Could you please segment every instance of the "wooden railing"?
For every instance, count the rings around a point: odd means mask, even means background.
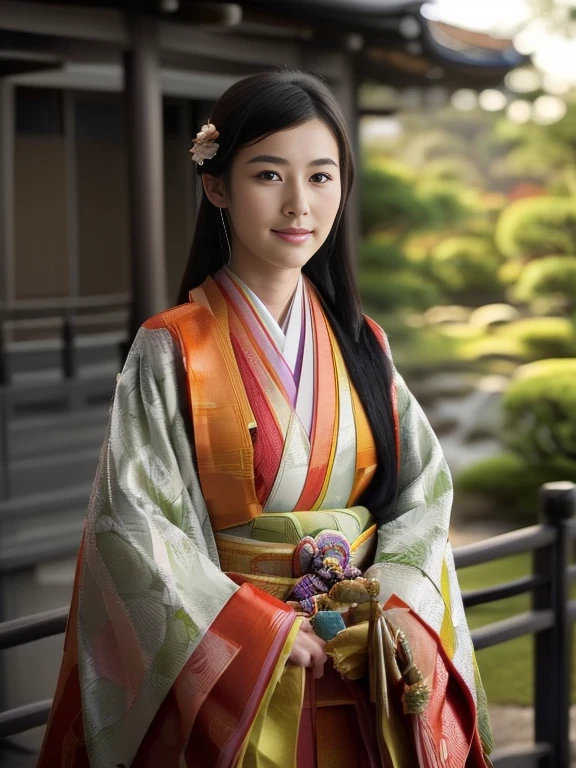
[[[13,498],[10,486],[9,467],[9,426],[19,415],[51,409],[78,410],[98,400],[104,402],[109,398],[115,376],[112,366],[119,372],[130,342],[130,323],[131,297],[126,293],[88,297],[20,300],[10,303],[0,301],[0,504]]]

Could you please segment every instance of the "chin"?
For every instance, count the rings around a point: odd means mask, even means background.
[[[275,258],[273,261],[269,259],[269,263],[273,263],[276,267],[287,269],[301,269],[312,258],[313,254],[312,252],[299,254],[295,253],[282,258]]]
[[[289,244],[279,244],[275,243],[272,252],[274,254],[273,258],[266,258],[266,261],[282,268],[302,268],[312,257],[318,250],[320,246],[313,244],[307,243],[306,247]]]

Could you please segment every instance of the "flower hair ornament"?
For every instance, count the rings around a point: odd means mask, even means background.
[[[196,137],[193,141],[190,153],[193,161],[199,165],[203,165],[204,160],[213,158],[217,153],[219,146],[215,141],[219,134],[214,125],[208,121],[208,123],[202,126],[201,131],[198,132]]]

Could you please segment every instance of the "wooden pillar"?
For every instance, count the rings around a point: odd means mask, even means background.
[[[0,302],[12,301],[14,297],[14,159],[15,127],[14,88],[11,82],[6,78],[0,78]]]
[[[132,312],[132,333],[136,332],[144,320],[167,307],[167,299],[164,233],[162,100],[157,23],[143,14],[129,18],[132,46],[125,56],[125,88],[128,110],[128,122],[129,187],[130,193],[133,307]]]
[[[14,88],[7,78],[0,78],[0,307],[14,299],[14,153],[15,131]],[[6,316],[0,309],[0,502],[8,497],[7,410],[5,399],[8,393],[1,389],[2,385],[8,383],[8,375],[5,344],[6,338],[4,323]]]

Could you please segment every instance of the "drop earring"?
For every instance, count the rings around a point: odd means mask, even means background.
[[[227,261],[225,261],[225,266],[229,266],[231,259],[231,247],[225,222],[224,218],[223,209],[219,208],[222,222],[222,224],[227,243],[229,252]]]

